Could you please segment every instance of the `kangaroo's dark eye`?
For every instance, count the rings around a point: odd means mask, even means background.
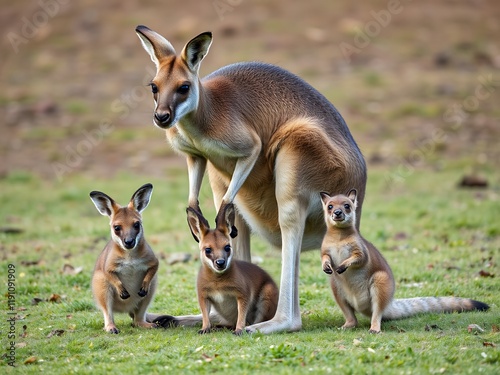
[[[114,231],[118,233],[119,232],[121,231],[121,226],[119,225],[115,225],[114,227]]]
[[[190,85],[188,84],[184,84],[180,86],[177,90],[178,93],[181,94],[187,94],[190,88]]]
[[[231,249],[231,246],[230,245],[226,245],[224,248],[225,252],[230,253]]]
[[[159,93],[158,92],[158,88],[156,84],[152,83],[150,83],[151,89],[153,94]]]
[[[333,205],[329,204],[331,205],[328,205],[328,210],[332,210],[333,209]]]
[[[140,222],[136,221],[138,222],[134,222],[133,226],[135,229],[139,229],[140,227]]]
[[[205,248],[205,253],[206,255],[210,255],[212,253],[212,249],[208,247],[209,248]]]
[[[344,208],[347,210],[348,210],[352,207],[348,204],[344,204]]]

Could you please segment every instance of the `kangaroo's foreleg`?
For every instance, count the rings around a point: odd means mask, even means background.
[[[188,206],[193,208],[197,210],[201,213],[198,200],[201,186],[207,163],[207,159],[198,156],[188,155],[187,158],[187,162],[189,185],[189,189]]]
[[[260,138],[255,134],[253,137],[253,145],[248,155],[237,159],[234,171],[233,173],[227,190],[223,197],[221,205],[229,204],[234,202],[236,195],[242,186],[253,169],[254,166],[259,157],[262,147]],[[217,210],[221,208],[218,206]]]
[[[360,266],[367,262],[367,258],[366,254],[363,250],[358,247],[356,247],[351,251],[351,255],[345,260],[339,264],[335,271],[339,274],[340,274],[346,271],[348,267],[355,266]]]

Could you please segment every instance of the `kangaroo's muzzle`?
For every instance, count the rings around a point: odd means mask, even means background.
[[[218,270],[224,270],[226,267],[226,260],[224,259],[218,259],[214,261],[215,268]]]

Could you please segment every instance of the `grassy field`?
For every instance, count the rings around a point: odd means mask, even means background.
[[[165,178],[147,180],[140,176],[122,174],[112,179],[97,181],[75,176],[58,183],[39,179],[27,173],[13,173],[2,179],[1,220],[7,227],[23,229],[21,233],[0,233],[2,284],[6,286],[9,273],[15,275],[15,299],[10,312],[5,287],[2,293],[2,373],[115,373],[119,374],[160,373],[331,373],[341,371],[348,374],[393,373],[415,374],[430,373],[496,373],[500,365],[499,308],[498,258],[500,243],[498,216],[500,209],[498,178],[492,171],[487,177],[496,181],[494,188],[486,190],[463,190],[456,187],[461,171],[459,166],[448,165],[440,171],[416,170],[395,182],[391,178],[397,170],[371,168],[362,224],[362,234],[378,246],[392,266],[397,282],[396,297],[451,295],[475,298],[491,305],[489,312],[419,316],[409,319],[383,323],[381,335],[368,334],[369,320],[362,317],[358,329],[339,331],[343,318],[331,295],[326,274],[322,273],[318,251],[304,253],[301,258],[300,299],[303,327],[301,332],[235,337],[228,330],[200,336],[195,328],[145,330],[132,327],[128,315],[118,315],[119,336],[104,333],[102,314],[95,308],[90,291],[92,266],[109,237],[108,220],[99,214],[88,197],[90,190],[104,191],[124,204],[141,184],[149,181],[155,185],[151,203],[143,215],[146,236],[160,259],[159,288],[150,310],[172,314],[198,313],[194,280],[199,266],[196,243],[192,239],[186,224],[184,210],[187,188],[187,177],[183,169],[169,169]],[[279,281],[280,253],[255,238],[252,254],[263,258],[261,265]],[[214,216],[209,190],[205,185],[200,203],[208,216]],[[8,334],[15,329],[15,368],[9,366]],[[192,254],[191,261],[169,265],[169,255],[178,252]],[[12,328],[5,324],[14,312],[17,318]],[[467,328],[476,323],[483,331]]]
[[[466,1],[310,0],[301,3],[282,0],[229,1],[168,0],[101,2],[93,0],[19,0],[0,7],[0,215],[1,342],[0,373],[99,374],[255,373],[430,374],[500,373],[500,172],[500,52],[498,45],[500,10],[497,0]],[[153,103],[148,83],[154,76],[154,67],[133,31],[138,24],[145,24],[165,36],[179,51],[191,37],[211,29],[215,40],[200,70],[202,76],[232,62],[254,60],[276,64],[297,74],[323,93],[339,110],[367,159],[369,175],[361,232],[381,250],[394,270],[398,298],[436,295],[470,297],[490,304],[488,312],[445,315],[426,315],[382,324],[382,335],[369,335],[369,320],[361,317],[358,329],[339,331],[344,319],[334,301],[317,250],[301,256],[300,298],[303,328],[300,332],[236,337],[226,331],[200,336],[195,328],[144,330],[133,328],[129,316],[118,316],[119,336],[104,333],[102,313],[95,308],[89,285],[94,263],[109,237],[108,219],[98,213],[88,196],[90,190],[103,190],[124,205],[137,188],[148,181],[155,185],[151,203],[144,213],[145,235],[160,259],[159,288],[150,310],[174,315],[198,313],[195,280],[199,265],[197,250],[186,223],[187,179],[184,160],[174,156],[161,131],[151,125]],[[254,237],[253,254],[278,282],[282,254]],[[487,188],[464,189],[457,186],[464,175],[476,175],[487,180]],[[200,199],[204,213],[214,218],[211,193],[205,184]],[[190,254],[189,262],[170,264],[171,254]],[[354,49],[346,56],[346,45]]]

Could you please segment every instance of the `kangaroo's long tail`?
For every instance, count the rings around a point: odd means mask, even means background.
[[[461,312],[477,310],[482,311],[489,309],[489,305],[482,302],[466,298],[450,297],[416,297],[418,298],[398,299],[393,300],[389,306],[385,310],[383,314],[383,319],[387,320],[404,318],[423,313],[442,313]]]

